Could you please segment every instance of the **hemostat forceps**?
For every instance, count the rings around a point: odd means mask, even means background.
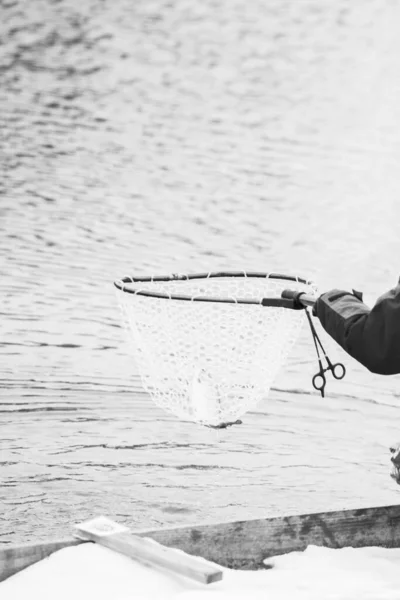
[[[326,384],[326,379],[325,374],[327,371],[331,371],[334,378],[338,380],[343,379],[346,373],[345,366],[341,363],[332,363],[326,353],[317,333],[309,313],[307,309],[305,310],[310,326],[318,358],[319,368],[319,372],[314,375],[312,380],[313,386],[316,390],[320,391],[322,397],[324,397],[324,391]],[[320,348],[322,352],[327,364],[325,368],[323,366],[320,352]]]

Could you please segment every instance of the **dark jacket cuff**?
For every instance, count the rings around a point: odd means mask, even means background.
[[[316,302],[314,311],[326,331],[345,351],[373,372],[381,374],[391,374],[400,373],[400,285],[396,288],[379,298],[372,310],[360,300],[360,294],[337,289],[332,290],[322,295]]]

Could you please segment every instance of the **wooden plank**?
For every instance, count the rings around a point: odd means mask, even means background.
[[[81,539],[92,541],[104,546],[149,566],[156,566],[189,578],[201,583],[208,584],[222,580],[223,572],[218,566],[210,563],[203,558],[198,558],[173,548],[164,546],[154,540],[132,534],[129,529],[105,517],[99,517],[75,526]]]
[[[205,525],[199,525],[165,529],[135,531],[135,534],[151,538],[163,545],[180,549],[189,554],[203,557],[222,566],[237,569],[256,570],[264,567],[263,560],[272,556],[303,550],[310,544],[332,548],[373,546],[400,547],[400,505],[289,516]],[[0,581],[39,560],[62,548],[79,543],[75,538],[54,542],[7,547],[0,550]]]
[[[63,548],[80,544],[80,540],[71,538],[52,542],[36,543],[22,544],[22,545],[6,547],[0,550],[0,582],[20,571],[46,558],[55,552]]]
[[[146,535],[167,546],[175,547],[233,569],[256,570],[264,567],[263,561],[269,557],[295,551],[304,551],[309,544],[334,548],[375,546],[392,547],[400,547],[400,505],[390,506],[279,517],[241,521],[230,523],[149,531],[145,532]]]

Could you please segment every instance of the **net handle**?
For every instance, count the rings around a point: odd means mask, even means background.
[[[310,307],[314,307],[315,303],[316,303],[317,299],[316,297],[306,293],[287,289],[282,291],[281,295],[282,299],[286,299],[293,302],[292,309],[300,309]]]

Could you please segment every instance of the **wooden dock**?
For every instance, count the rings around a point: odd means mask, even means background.
[[[265,568],[263,561],[269,557],[295,551],[304,551],[309,544],[333,548],[378,546],[385,547],[400,547],[400,505],[388,506],[287,516],[231,522],[188,526],[153,530],[135,531],[137,535],[150,538],[166,546],[179,549],[189,554],[202,557],[219,565],[234,569],[255,570]],[[66,547],[89,542],[72,538],[56,541],[47,541],[6,547],[0,550],[0,581]]]

